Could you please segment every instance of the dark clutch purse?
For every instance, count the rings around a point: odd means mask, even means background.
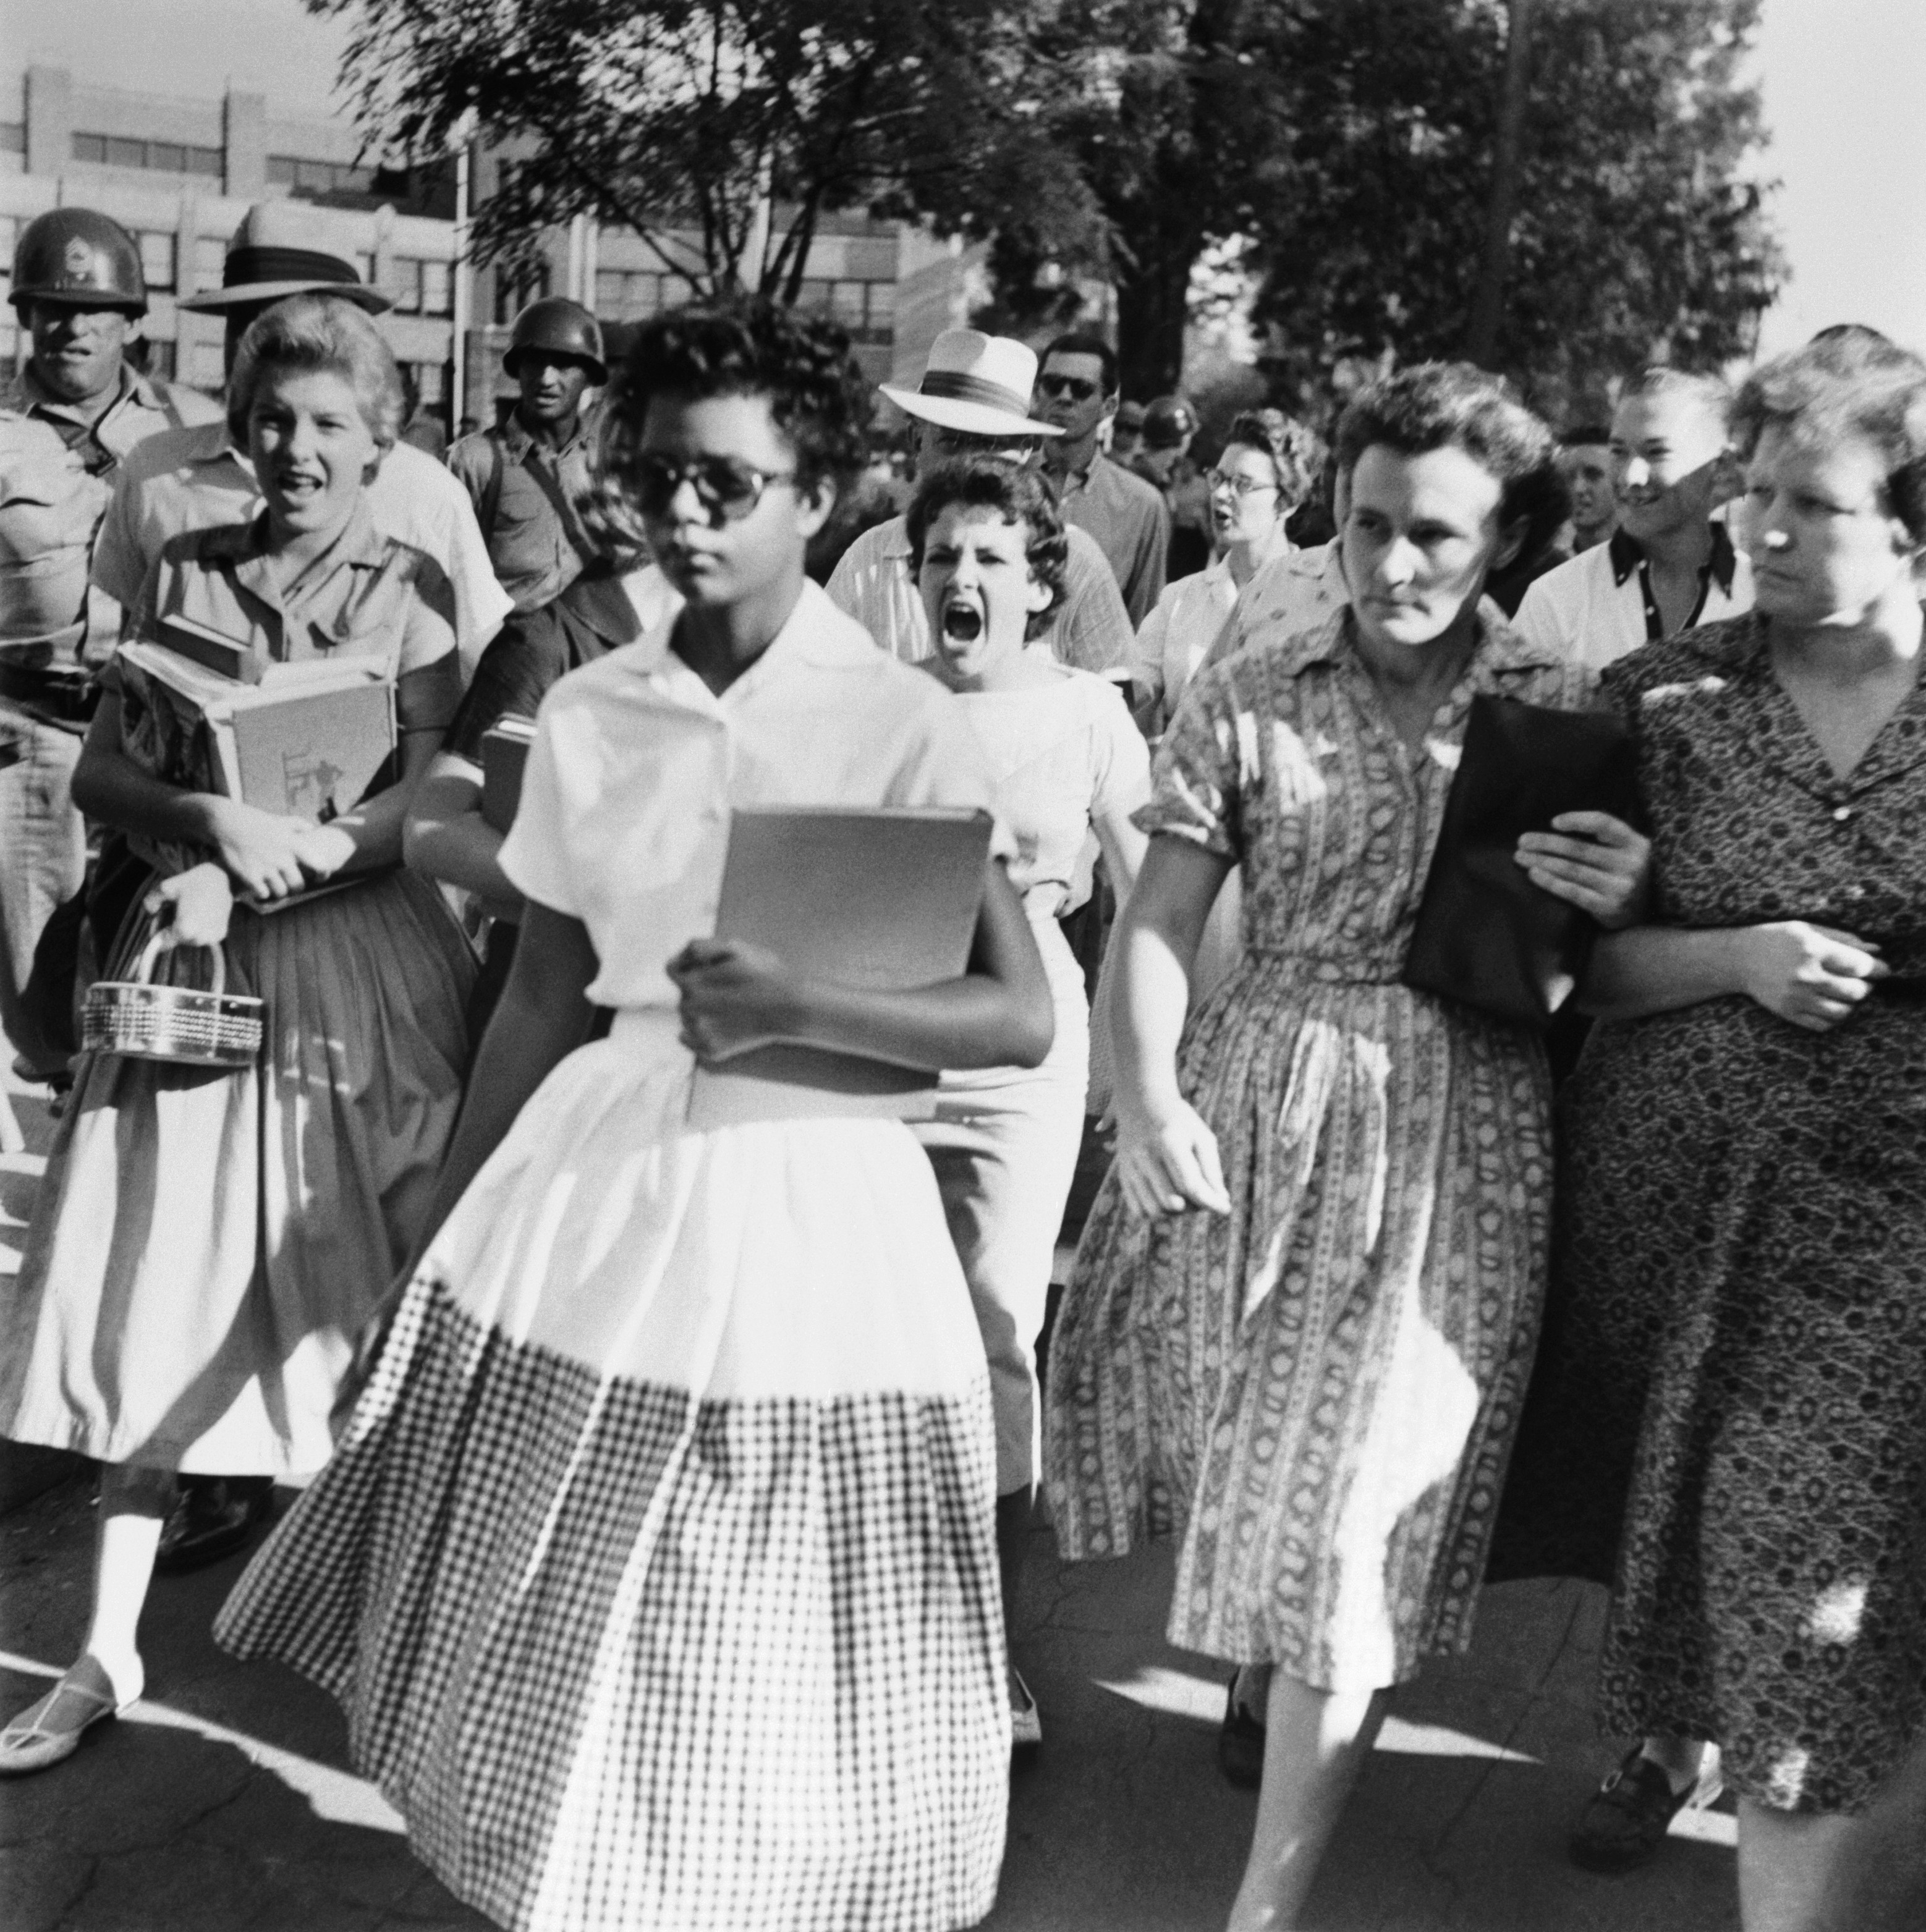
[[[1404,984],[1451,999],[1502,1021],[1540,1030],[1547,1028],[1582,975],[1598,928],[1588,914],[1533,885],[1514,856],[1524,832],[1546,830],[1558,814],[1583,808],[1604,812],[1635,826],[1641,824],[1633,743],[1624,722],[1609,712],[1567,712],[1482,694],[1472,698],[1460,763],[1454,778],[1402,978]]]

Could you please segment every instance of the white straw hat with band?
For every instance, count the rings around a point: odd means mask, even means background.
[[[922,379],[914,390],[890,384],[880,386],[881,393],[908,414],[944,428],[984,436],[1054,436],[1064,434],[1059,428],[1030,417],[1030,400],[1039,364],[1035,352],[1019,340],[964,328],[946,331],[931,346]]]
[[[269,304],[301,292],[338,294],[374,314],[392,308],[392,298],[362,281],[354,265],[352,237],[323,210],[289,200],[257,203],[248,210],[227,248],[221,289],[187,296],[177,304],[182,310],[217,313],[238,305]]]

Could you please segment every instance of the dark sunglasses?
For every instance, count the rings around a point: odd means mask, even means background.
[[[752,514],[770,484],[794,482],[795,471],[766,472],[727,457],[701,456],[681,459],[645,453],[634,458],[628,471],[638,508],[645,517],[665,516],[685,482],[692,486],[710,523],[740,521]]]
[[[1046,397],[1064,398],[1080,404],[1101,394],[1101,386],[1097,381],[1063,375],[1046,374],[1040,378],[1036,387]]]

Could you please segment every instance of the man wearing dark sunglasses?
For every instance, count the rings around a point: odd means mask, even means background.
[[[1114,350],[1100,337],[1084,332],[1057,337],[1044,352],[1035,393],[1042,418],[1061,433],[1044,448],[1043,464],[1058,487],[1065,519],[1094,536],[1110,563],[1133,626],[1139,626],[1156,605],[1166,580],[1170,518],[1161,492],[1102,454],[1097,446],[1100,428],[1118,406],[1117,361]]]

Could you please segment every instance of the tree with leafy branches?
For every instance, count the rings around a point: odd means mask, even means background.
[[[1055,211],[1066,232],[1091,220],[1088,194],[1068,156],[1039,131],[1053,76],[1030,41],[1028,7],[1000,0],[307,0],[310,10],[351,22],[343,75],[370,146],[416,156],[439,152],[477,124],[511,160],[475,216],[470,245],[482,262],[526,258],[543,230],[580,214],[635,232],[673,269],[709,292],[742,287],[796,299],[818,222],[826,212],[856,208],[890,215],[940,206],[954,230],[969,229],[974,213],[1024,200]],[[670,235],[698,238],[696,261]]]

